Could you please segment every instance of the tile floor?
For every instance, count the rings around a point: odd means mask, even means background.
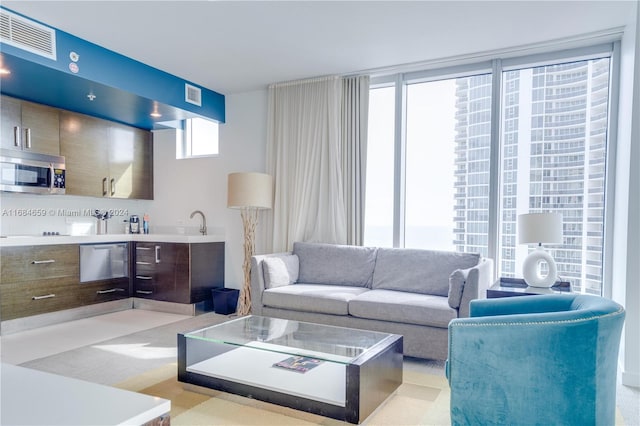
[[[107,340],[156,327],[189,318],[189,316],[135,309],[126,310],[53,325],[25,331],[0,337],[0,360],[4,363],[16,365]]]

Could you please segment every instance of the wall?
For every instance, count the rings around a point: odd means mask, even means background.
[[[200,223],[199,215],[190,220],[190,214],[195,210],[201,210],[206,216],[209,233],[222,233],[226,238],[225,287],[240,288],[243,280],[242,265],[244,255],[243,246],[243,231],[239,211],[226,208],[227,186],[227,175],[232,172],[248,171],[265,172],[266,144],[267,90],[226,96],[226,123],[220,126],[220,153],[217,157],[177,160],[175,142],[177,133],[174,129],[154,131],[154,202],[149,211],[152,231],[159,226],[167,227],[198,227]],[[259,233],[255,251],[260,252],[264,244]]]
[[[626,30],[621,45],[620,99],[619,108],[615,203],[614,214],[612,276],[612,298],[626,307],[626,317],[620,356],[622,376],[622,383],[626,385],[640,387],[640,303],[640,286],[637,278],[640,274],[640,221],[638,216],[640,209],[640,177],[638,165],[640,160],[640,32],[638,27],[640,20],[640,8],[636,3],[636,12]]]
[[[63,195],[38,195],[1,192],[0,197],[0,235],[40,235],[46,231],[64,234],[95,234],[96,220],[87,214],[97,209],[102,211],[110,209],[116,214],[113,218],[108,220],[108,233],[120,233],[124,232],[123,220],[134,214],[142,215],[148,209],[152,202],[145,200],[123,200]]]

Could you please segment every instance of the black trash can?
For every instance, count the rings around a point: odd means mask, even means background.
[[[212,288],[213,308],[215,313],[226,315],[234,313],[236,310],[237,305],[239,296],[239,290],[235,289],[227,288]]]

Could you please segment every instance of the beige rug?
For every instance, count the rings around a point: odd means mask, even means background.
[[[184,388],[182,383],[176,381],[177,365],[172,363],[116,384],[119,388],[138,392],[171,400],[171,422],[172,426],[187,425],[283,425],[344,425],[348,423],[260,401],[226,393],[189,385]],[[404,370],[403,385],[361,424],[369,425],[449,425],[449,390],[446,378]]]
[[[121,382],[115,386],[120,388],[171,400],[171,426],[222,425],[272,425],[276,426],[333,425],[348,425],[348,423],[260,401],[196,386],[183,384],[177,381],[177,363],[172,363]],[[361,424],[366,425],[391,425],[398,426],[425,425],[446,426],[450,425],[449,409],[449,388],[446,378],[412,371],[404,370],[403,385]],[[616,426],[623,426],[624,422],[620,412],[616,409]]]

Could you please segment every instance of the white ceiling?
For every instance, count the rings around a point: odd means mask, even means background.
[[[177,76],[224,94],[260,89],[271,83],[332,74],[342,74],[507,48],[573,37],[623,26],[635,16],[636,1],[373,1],[256,1],[3,1],[3,6],[49,25]]]

